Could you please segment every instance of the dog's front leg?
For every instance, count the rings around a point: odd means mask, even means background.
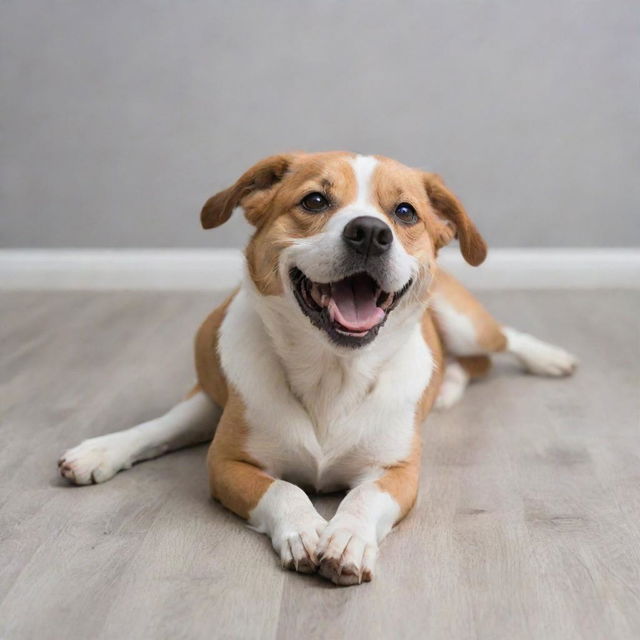
[[[246,431],[242,408],[237,406],[237,397],[231,397],[222,417],[208,456],[209,477],[212,495],[230,510],[247,520],[252,528],[269,536],[284,568],[305,573],[315,573],[318,564],[316,550],[320,535],[327,524],[325,519],[320,516],[304,491],[291,483],[272,477],[247,455],[243,447],[243,435]]]
[[[284,568],[304,573],[314,573],[318,565],[316,550],[320,536],[327,523],[317,512],[308,497],[302,489],[288,482],[270,477],[257,467],[242,461],[218,460],[213,489],[214,496],[225,506],[247,520],[252,528],[269,536]]]
[[[343,585],[357,584],[372,580],[379,543],[397,522],[404,517],[414,504],[417,492],[419,471],[419,449],[417,445],[410,459],[384,470],[380,477],[355,486],[348,493],[322,533],[318,547],[321,574],[336,584]]]

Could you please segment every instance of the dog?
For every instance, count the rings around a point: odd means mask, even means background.
[[[372,580],[381,539],[408,513],[416,500],[421,456],[421,425],[432,407],[448,408],[460,399],[470,379],[486,374],[492,353],[511,353],[533,374],[564,377],[574,370],[577,360],[568,352],[498,323],[464,287],[437,265],[437,251],[457,237],[464,260],[477,267],[488,253],[485,242],[459,200],[438,175],[411,168],[389,158],[341,152],[295,153],[270,156],[249,169],[230,187],[211,197],[202,208],[201,223],[206,230],[224,224],[239,206],[255,230],[246,248],[245,273],[240,287],[206,318],[195,338],[196,387],[164,416],[122,431],[87,440],[63,454],[58,467],[63,477],[76,484],[102,483],[137,462],[213,438],[207,458],[211,496],[269,538],[284,568],[304,573],[317,573],[341,586]],[[347,490],[334,516],[328,522],[315,510],[308,493]]]

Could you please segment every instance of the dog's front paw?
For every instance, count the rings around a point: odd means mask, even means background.
[[[278,529],[272,538],[273,547],[278,554],[283,568],[303,573],[315,573],[318,566],[317,548],[320,536],[328,522],[319,516],[315,518],[306,518],[296,523],[283,523]]]
[[[343,522],[338,518],[331,521],[323,532],[318,545],[318,553],[320,561],[319,574],[338,585],[352,585],[372,581],[376,557],[378,548],[374,533],[357,523]]]
[[[66,451],[57,462],[60,474],[69,481],[78,485],[85,485],[105,482],[111,478],[119,471],[131,467],[130,454],[130,447],[124,435],[117,433],[89,439],[84,441],[79,445]]]

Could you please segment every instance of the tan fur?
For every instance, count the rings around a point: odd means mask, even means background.
[[[334,211],[355,197],[356,187],[354,176],[348,161],[352,154],[333,153],[311,155],[297,154],[290,162],[290,174],[277,189],[263,190],[246,198],[244,204],[256,230],[248,245],[245,253],[251,277],[259,291],[265,295],[278,295],[282,293],[282,286],[277,269],[279,255],[293,240],[310,236],[322,231]],[[333,206],[325,212],[310,215],[299,207],[300,200],[307,194],[317,190],[330,197]]]
[[[292,158],[292,154],[282,154],[263,159],[244,173],[232,186],[212,196],[204,205],[201,214],[201,221],[203,228],[208,229],[221,225],[229,219],[235,207],[241,205],[246,197],[256,191],[266,189],[279,181],[287,170]]]
[[[222,369],[218,352],[218,334],[228,308],[236,293],[235,291],[208,316],[197,332],[195,342],[195,364],[199,387],[217,404],[221,407],[225,407],[228,394],[227,382]]]
[[[212,496],[233,512],[246,519],[275,479],[261,469],[259,463],[251,458],[244,450],[247,434],[247,427],[245,419],[245,407],[239,395],[231,387],[225,408],[207,456],[210,489]]]
[[[485,355],[480,355],[478,356],[457,356],[456,360],[462,367],[471,379],[481,378],[487,374],[491,368],[492,363],[490,357]]]
[[[477,266],[485,260],[487,253],[486,243],[469,217],[461,202],[445,185],[441,177],[436,174],[424,172],[422,175],[427,194],[434,209],[452,225],[455,231],[455,236],[459,239],[461,252],[466,261],[473,266]],[[446,244],[451,239],[447,236],[438,240]]]
[[[481,351],[478,355],[503,351],[506,347],[506,339],[502,331],[501,326],[471,293],[459,282],[444,270],[439,269],[432,287],[432,292],[443,296],[450,305],[457,311],[471,320],[476,333],[476,339]],[[473,362],[467,360],[467,366],[474,368]]]
[[[442,224],[433,213],[431,205],[427,197],[420,172],[405,166],[391,159],[377,157],[379,162],[373,177],[373,200],[378,203],[381,210],[387,217],[407,252],[414,256],[420,261],[431,260],[434,256],[434,246],[432,240],[440,231]],[[419,222],[415,225],[403,225],[394,219],[393,212],[398,205],[404,202],[413,205],[419,217]]]

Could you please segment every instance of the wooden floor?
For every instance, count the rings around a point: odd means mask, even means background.
[[[404,638],[467,639],[640,638],[640,298],[631,292],[508,292],[483,294],[489,308],[503,321],[568,348],[582,359],[575,378],[550,381],[521,374],[511,363],[500,364],[488,380],[473,385],[458,408],[430,417],[424,429],[425,451],[420,501],[412,513],[383,543],[375,581],[359,587],[338,588],[320,579],[281,571],[268,541],[208,499],[202,446],[139,465],[103,485],[81,488],[68,486],[55,475],[58,453],[87,437],[123,428],[162,413],[192,384],[191,343],[194,330],[218,297],[207,293],[13,293],[0,296],[0,411],[0,639],[192,638]],[[325,516],[335,508],[336,497],[316,501]]]

